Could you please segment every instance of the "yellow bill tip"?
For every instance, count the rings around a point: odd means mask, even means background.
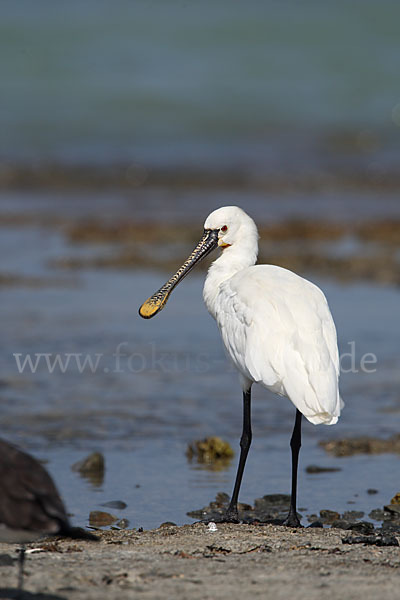
[[[160,298],[156,298],[153,296],[149,298],[143,303],[139,309],[139,315],[143,318],[147,319],[151,318],[157,314],[164,306],[168,298],[168,294],[167,294]]]

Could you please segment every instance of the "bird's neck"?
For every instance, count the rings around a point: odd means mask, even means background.
[[[203,292],[204,301],[211,315],[215,317],[216,307],[215,305],[221,284],[233,276],[240,271],[254,265],[257,259],[258,249],[258,244],[256,240],[250,241],[246,243],[229,246],[223,249],[220,256],[211,264],[205,282]]]

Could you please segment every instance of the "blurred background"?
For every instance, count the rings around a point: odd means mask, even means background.
[[[220,469],[185,458],[186,445],[211,434],[223,437],[237,451],[241,429],[241,393],[237,378],[225,358],[217,330],[201,301],[205,264],[181,284],[161,316],[147,323],[138,317],[137,307],[177,269],[199,238],[206,215],[220,205],[239,204],[256,220],[260,230],[260,261],[283,265],[311,279],[325,290],[336,322],[343,361],[341,388],[346,407],[339,425],[332,428],[304,425],[299,502],[304,517],[323,509],[369,511],[388,502],[398,489],[399,456],[395,442],[400,423],[399,293],[400,227],[400,85],[399,3],[394,0],[323,3],[317,1],[247,2],[173,0],[36,2],[3,0],[0,23],[0,246],[3,258],[0,270],[1,315],[1,434],[46,461],[77,524],[87,525],[89,512],[110,501],[122,500],[128,507],[112,510],[116,517],[128,519],[131,527],[154,527],[165,521],[190,522],[187,512],[204,506],[220,491],[231,493],[238,454]],[[242,488],[242,500],[250,503],[263,494],[290,491],[289,440],[295,412],[290,402],[259,390],[255,393],[253,442]],[[343,458],[328,453],[318,442],[363,436],[389,440],[386,453],[369,444]],[[105,472],[101,478],[82,478],[70,466],[95,449],[105,456]],[[333,473],[306,474],[309,464],[341,469]]]

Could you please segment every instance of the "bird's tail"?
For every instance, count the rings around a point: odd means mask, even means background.
[[[89,541],[99,541],[99,537],[94,535],[91,533],[79,527],[69,527],[60,531],[60,535],[64,537]]]

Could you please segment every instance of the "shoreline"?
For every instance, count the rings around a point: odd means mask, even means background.
[[[35,546],[43,549],[40,553],[28,553],[25,565],[25,593],[44,599],[66,598],[70,600],[142,598],[149,599],[170,598],[183,599],[263,598],[316,600],[328,594],[331,600],[346,598],[383,599],[396,597],[398,586],[398,570],[400,566],[400,551],[398,546],[382,547],[360,543],[347,544],[342,541],[349,537],[349,532],[338,529],[289,529],[281,526],[217,524],[217,530],[212,533],[203,522],[178,527],[165,524],[157,529],[146,531],[127,530],[96,532],[100,539],[98,543],[61,539],[49,540]],[[13,566],[0,566],[0,597],[12,599],[17,577],[16,559]],[[1,565],[8,563],[4,555],[15,556],[16,546],[0,544]]]

